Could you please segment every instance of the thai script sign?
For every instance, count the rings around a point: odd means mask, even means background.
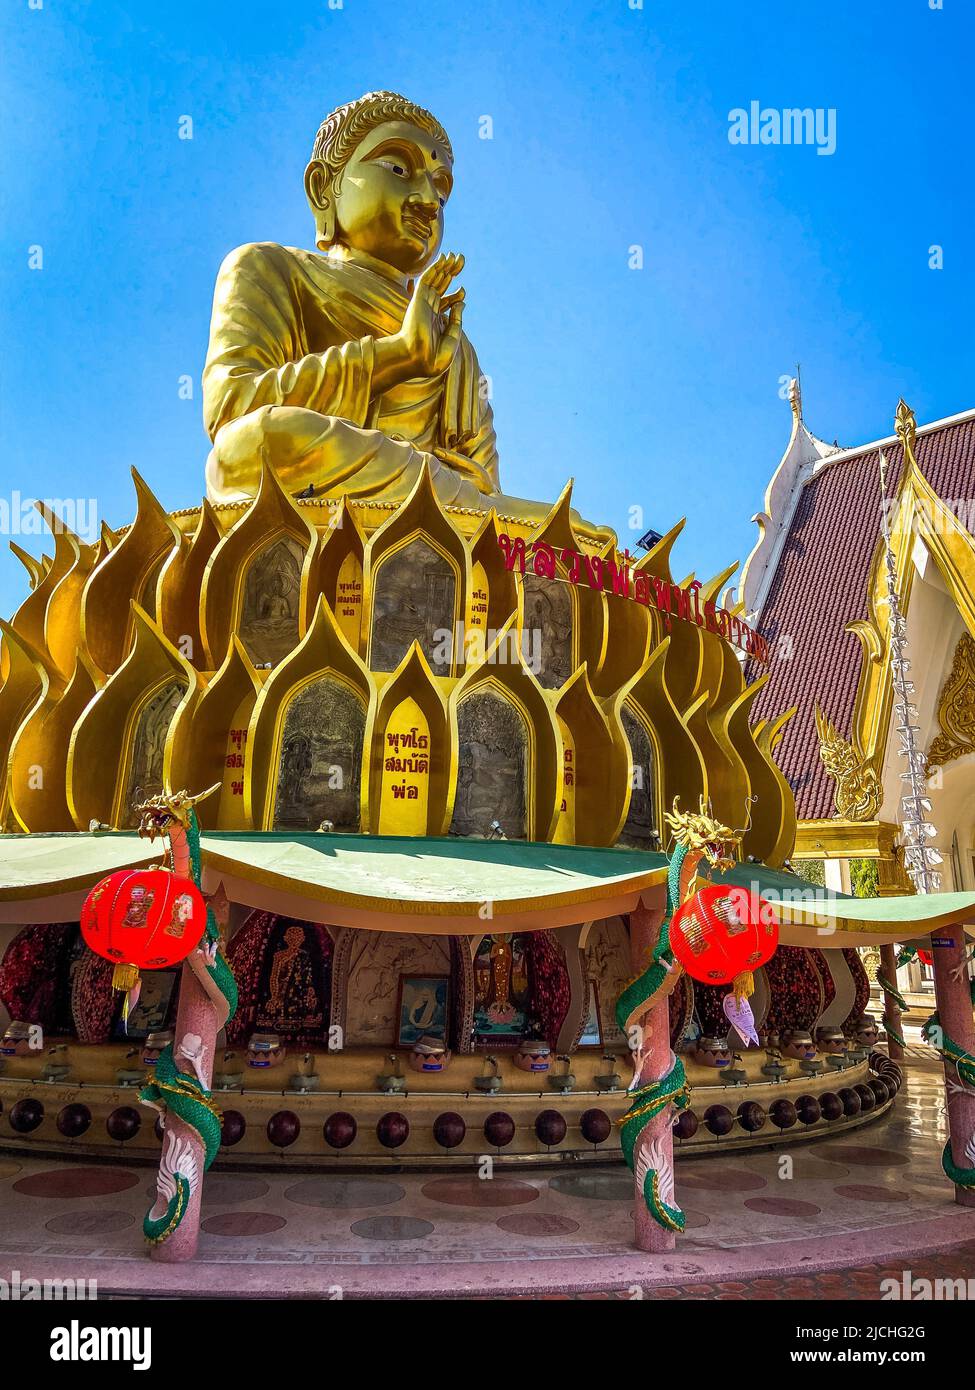
[[[566,566],[565,579],[571,584],[609,593],[659,611],[668,633],[674,620],[694,624],[721,637],[763,664],[769,663],[768,640],[740,619],[711,601],[700,602],[700,581],[679,585],[632,568],[630,552],[624,550],[621,564],[614,558],[583,555],[571,549],[556,550],[543,540],[530,542],[526,551],[525,540],[502,533],[498,538],[507,569],[525,574],[527,561],[536,576],[561,582],[563,578],[557,571],[557,559]]]

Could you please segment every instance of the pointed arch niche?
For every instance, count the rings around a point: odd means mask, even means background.
[[[465,836],[489,836],[493,821],[498,821],[506,838],[549,839],[559,816],[563,788],[562,745],[553,713],[537,681],[524,664],[516,643],[515,619],[507,623],[488,652],[485,663],[470,670],[451,695],[450,709],[458,750],[458,764],[450,833]]]
[[[318,543],[318,535],[283,488],[270,467],[265,465],[258,494],[240,519],[216,545],[205,569],[201,598],[208,669],[214,670],[221,665],[231,644],[231,633],[237,633],[251,662],[257,667],[276,667],[292,653],[303,634],[301,624]]]
[[[77,828],[87,829],[91,818],[124,828],[135,824],[134,805],[162,791],[188,725],[183,718],[190,716],[202,689],[202,678],[138,605],[133,603],[134,643],[125,661],[88,704],[72,731],[67,760],[67,801]],[[104,776],[105,766],[117,768],[114,786]]]
[[[445,514],[435,494],[428,468],[424,469],[409,498],[397,512],[373,534],[366,547],[365,564],[366,574],[364,624],[368,634],[368,665],[372,671],[385,672],[396,670],[415,642],[437,677],[455,676],[463,662],[462,645],[455,640],[470,585],[470,556],[464,541]]]
[[[249,729],[244,782],[245,810],[254,828],[315,829],[329,819],[338,830],[359,830],[365,734],[369,711],[375,701],[375,688],[367,671],[344,637],[325,599],[321,597],[311,626],[299,647],[272,673],[256,702]]]

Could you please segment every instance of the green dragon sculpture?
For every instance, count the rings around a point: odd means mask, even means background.
[[[158,1057],[154,1072],[138,1095],[141,1103],[159,1110],[165,1127],[167,1117],[176,1116],[201,1141],[204,1172],[211,1166],[221,1143],[221,1116],[210,1095],[206,1050],[200,1036],[184,1031],[175,1045],[169,1044]],[[185,1134],[171,1128],[166,1132],[157,1185],[158,1197],[144,1219],[143,1231],[149,1243],[158,1244],[172,1236],[184,1218],[191,1194],[201,1179],[194,1147]],[[199,796],[166,792],[140,805],[139,835],[151,839],[163,833],[169,837],[169,869],[201,888],[200,831],[194,806],[215,787]],[[193,973],[214,1009],[213,1038],[236,1011],[238,1000],[236,981],[221,948],[220,932],[212,908],[208,904],[205,933],[200,945],[188,956],[184,967]],[[180,1068],[176,1056],[189,1063],[191,1071]]]
[[[665,818],[675,843],[669,859],[666,915],[647,967],[624,987],[616,1006],[616,1021],[631,1047],[634,1073],[629,1089],[633,1093],[632,1104],[621,1119],[621,1144],[625,1161],[637,1179],[650,1214],[665,1229],[683,1232],[685,1216],[675,1202],[672,1160],[661,1141],[648,1134],[650,1123],[671,1105],[680,1110],[690,1102],[683,1064],[671,1051],[667,1074],[656,1080],[646,1080],[644,1073],[650,1059],[643,1046],[643,1021],[651,1010],[669,996],[684,973],[669,948],[669,926],[675,912],[697,890],[697,869],[703,858],[712,870],[722,871],[734,864],[742,836],[709,816],[702,801],[699,814],[679,812],[676,797],[672,811]]]

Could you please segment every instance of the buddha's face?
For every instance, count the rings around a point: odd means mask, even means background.
[[[407,275],[416,275],[436,256],[443,236],[443,211],[453,185],[450,157],[435,137],[409,123],[395,121],[376,127],[362,139],[331,187],[324,185],[321,194],[334,200],[335,240],[378,260]],[[306,178],[310,198],[315,201],[315,179]]]

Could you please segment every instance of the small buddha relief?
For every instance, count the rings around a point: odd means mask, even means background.
[[[274,812],[274,826],[278,829],[315,829],[328,819],[340,831],[358,831],[360,822],[360,784],[366,712],[361,702],[349,688],[331,676],[320,677],[291,699],[285,717]]]
[[[506,839],[524,839],[527,834],[527,801],[528,739],[524,719],[511,703],[493,690],[480,690],[466,697],[458,708],[459,759],[456,795],[450,834],[465,836],[489,836],[493,821],[499,822]]]
[[[456,576],[450,563],[423,538],[417,537],[381,562],[375,576],[370,656],[373,670],[394,671],[416,639],[436,675],[450,676],[451,672],[435,665],[435,652],[443,641],[434,634],[454,631]]]
[[[160,688],[145,705],[139,715],[137,728],[133,741],[131,762],[123,804],[125,817],[124,824],[128,827],[137,827],[139,820],[138,805],[163,792],[163,762],[168,731],[184,693],[184,683],[174,679]]]
[[[553,583],[529,571],[523,576],[524,598],[523,645],[525,650],[539,653],[539,669],[534,672],[540,684],[547,689],[560,688],[573,672],[573,614],[571,593],[566,584]]]
[[[630,802],[626,822],[617,843],[621,846],[642,849],[656,849],[659,845],[659,834],[656,821],[656,803],[654,753],[650,735],[640,720],[624,707],[621,712],[621,722],[631,750],[633,771]]]
[[[293,650],[299,640],[298,615],[303,552],[297,541],[291,536],[282,536],[253,559],[247,571],[240,622],[240,638],[250,658],[257,665],[268,663],[276,664]]]

